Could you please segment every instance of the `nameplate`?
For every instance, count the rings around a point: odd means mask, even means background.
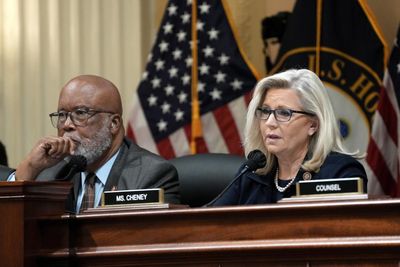
[[[103,192],[102,199],[102,206],[119,205],[135,204],[140,205],[160,203],[164,203],[164,190],[161,188],[157,188],[155,189],[139,189],[131,190],[111,191],[107,191]]]
[[[364,194],[363,185],[363,180],[357,176],[353,178],[345,178],[327,179],[315,180],[299,181],[296,185],[296,197],[310,196],[323,195],[332,195],[355,194]]]

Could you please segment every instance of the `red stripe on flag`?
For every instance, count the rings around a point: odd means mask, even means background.
[[[203,137],[196,139],[196,146],[197,150],[196,153],[207,153],[209,152],[205,141]],[[185,132],[188,140],[191,140],[191,125],[189,124],[185,126],[184,129]],[[206,134],[203,131],[202,135]]]
[[[252,90],[250,91],[244,95],[244,99],[245,99],[246,106],[248,106],[251,100],[252,96],[254,90]]]
[[[398,141],[397,135],[398,137],[397,129],[398,131],[396,112],[392,105],[391,101],[388,98],[388,97],[387,93],[385,89],[380,90],[380,101],[378,107],[379,113],[380,113],[388,132],[391,138],[396,145],[398,145]]]
[[[373,171],[379,182],[385,194],[389,195],[393,197],[396,195],[396,187],[397,189],[396,183],[390,172],[381,152],[374,141],[371,137],[369,144],[367,157],[367,161]]]
[[[241,143],[240,135],[236,126],[235,121],[228,107],[225,105],[213,111],[213,113],[220,129],[222,135],[224,139],[230,153],[233,154],[242,155],[244,154]]]
[[[167,159],[170,159],[175,157],[175,154],[172,146],[170,142],[169,138],[165,138],[158,142],[157,143],[157,148],[161,156]]]
[[[128,138],[132,140],[132,141],[136,143],[136,141],[134,133],[129,123],[128,123],[127,127],[127,131],[126,133]]]

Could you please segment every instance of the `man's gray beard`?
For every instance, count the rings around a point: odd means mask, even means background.
[[[88,165],[93,163],[100,158],[105,151],[111,147],[112,140],[112,136],[107,126],[108,122],[105,122],[103,126],[100,130],[96,132],[92,138],[82,138],[78,135],[73,135],[73,139],[79,141],[80,143],[75,150],[74,155],[80,155],[84,156],[87,160]],[[65,134],[63,135],[67,137],[72,135]]]

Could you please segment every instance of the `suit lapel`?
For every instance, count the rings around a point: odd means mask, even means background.
[[[129,145],[128,141],[124,139],[124,140],[120,148],[119,154],[118,155],[114,163],[108,176],[107,182],[106,182],[105,186],[104,191],[109,191],[113,189],[111,188],[117,188],[119,179],[121,176],[129,150]]]

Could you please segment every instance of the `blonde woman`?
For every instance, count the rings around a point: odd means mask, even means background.
[[[246,154],[256,149],[260,150],[266,155],[267,163],[265,167],[254,172],[245,173],[230,184],[209,206],[258,204],[265,203],[273,203],[283,198],[292,196],[295,192],[295,185],[299,180],[353,177],[359,177],[364,179],[364,187],[366,191],[367,179],[364,168],[357,160],[363,157],[358,152],[350,153],[343,146],[334,112],[325,88],[317,75],[306,69],[288,70],[265,78],[258,82],[248,108],[244,144]]]

